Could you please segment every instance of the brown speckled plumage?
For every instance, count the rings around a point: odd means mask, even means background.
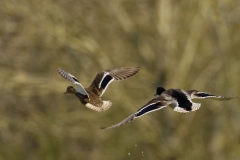
[[[101,112],[106,110],[110,108],[112,102],[108,101],[102,101],[101,98],[109,84],[113,81],[118,81],[126,79],[133,76],[138,73],[140,68],[138,67],[123,67],[121,68],[109,69],[98,73],[94,79],[92,83],[88,88],[84,88],[74,76],[59,68],[57,70],[62,77],[75,84],[76,84],[76,89],[75,89],[71,86],[67,87],[67,91],[64,93],[70,93],[75,95],[79,100],[79,101],[87,107],[96,111]]]

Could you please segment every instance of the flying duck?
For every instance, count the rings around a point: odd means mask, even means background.
[[[219,100],[228,100],[233,99],[238,97],[227,97],[219,96],[211,94],[205,92],[201,92],[194,90],[171,89],[165,90],[163,87],[159,86],[158,88],[157,86],[156,94],[154,94],[159,96],[157,97],[156,97],[149,101],[149,102],[139,109],[133,114],[128,117],[122,121],[114,125],[107,127],[101,127],[101,129],[108,129],[112,128],[117,127],[131,121],[144,115],[151,112],[162,109],[163,108],[169,106],[175,111],[181,113],[187,113],[189,112],[198,110],[200,108],[201,104],[192,102],[192,99],[202,99],[209,98]]]
[[[94,79],[92,83],[88,88],[84,88],[77,79],[71,74],[67,72],[60,68],[57,69],[58,73],[64,78],[73,83],[76,85],[76,88],[71,87],[73,86],[68,86],[66,91],[65,94],[67,93],[74,94],[79,100],[82,104],[89,108],[98,112],[102,112],[110,108],[113,102],[109,101],[102,101],[101,98],[109,84],[114,81],[118,81],[127,79],[128,78],[133,76],[139,72],[140,68],[141,67],[121,67],[123,68],[108,69],[98,73]]]

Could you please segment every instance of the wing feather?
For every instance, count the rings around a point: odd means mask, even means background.
[[[111,82],[116,81],[118,81],[126,79],[131,77],[138,73],[140,68],[138,67],[123,67],[121,68],[109,69],[101,72],[97,74],[92,83],[90,87],[95,88],[93,89],[98,89],[98,93],[97,94],[101,97],[104,93],[107,88]]]
[[[85,89],[84,88],[79,82],[76,77],[69,73],[65,71],[60,68],[57,69],[57,70],[60,75],[64,78],[73,83],[76,85],[76,91],[84,95],[87,95],[89,98],[89,96]]]
[[[169,105],[172,102],[160,101],[162,100],[153,99],[144,106],[137,110],[137,112],[136,112],[123,120],[120,122],[114,125],[107,127],[101,127],[101,129],[109,129],[117,127],[129,122],[144,115],[154,111],[159,110]]]
[[[192,99],[212,99],[221,101],[230,100],[235,98],[239,98],[237,97],[233,97],[235,96],[229,97],[221,96],[210,94],[206,92],[201,92],[193,90],[187,92],[190,93]]]

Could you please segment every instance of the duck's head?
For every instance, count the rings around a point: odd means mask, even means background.
[[[156,94],[155,92],[154,97],[155,95],[159,95],[163,92],[166,91],[163,87],[159,86],[158,86],[156,90]]]
[[[70,94],[75,94],[75,90],[72,86],[68,86],[66,92],[63,94],[72,93]]]

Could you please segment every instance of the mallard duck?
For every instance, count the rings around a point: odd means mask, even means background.
[[[76,89],[72,86],[68,86],[66,91],[65,94],[70,93],[70,94],[74,94],[79,100],[79,101],[87,107],[98,112],[102,112],[110,108],[113,102],[109,101],[102,101],[101,98],[108,86],[111,82],[116,81],[124,80],[128,78],[133,76],[139,72],[140,68],[141,67],[123,67],[121,68],[109,69],[98,73],[94,79],[92,83],[88,88],[84,88],[77,79],[76,77],[75,77],[71,74],[65,71],[60,68],[57,69],[58,73],[64,78],[73,83],[76,85]]]
[[[205,92],[201,92],[194,90],[171,89],[166,90],[162,87],[161,86],[157,87],[156,95],[159,95],[156,97],[149,101],[149,102],[139,109],[133,114],[128,117],[122,121],[116,124],[109,127],[100,127],[103,129],[108,129],[112,128],[117,127],[131,121],[144,115],[151,112],[162,109],[163,108],[169,106],[175,111],[181,113],[187,113],[189,112],[198,110],[200,108],[201,104],[192,102],[192,99],[201,99],[210,98],[218,100],[228,100],[233,99],[238,97],[227,97],[219,96],[211,94]]]

